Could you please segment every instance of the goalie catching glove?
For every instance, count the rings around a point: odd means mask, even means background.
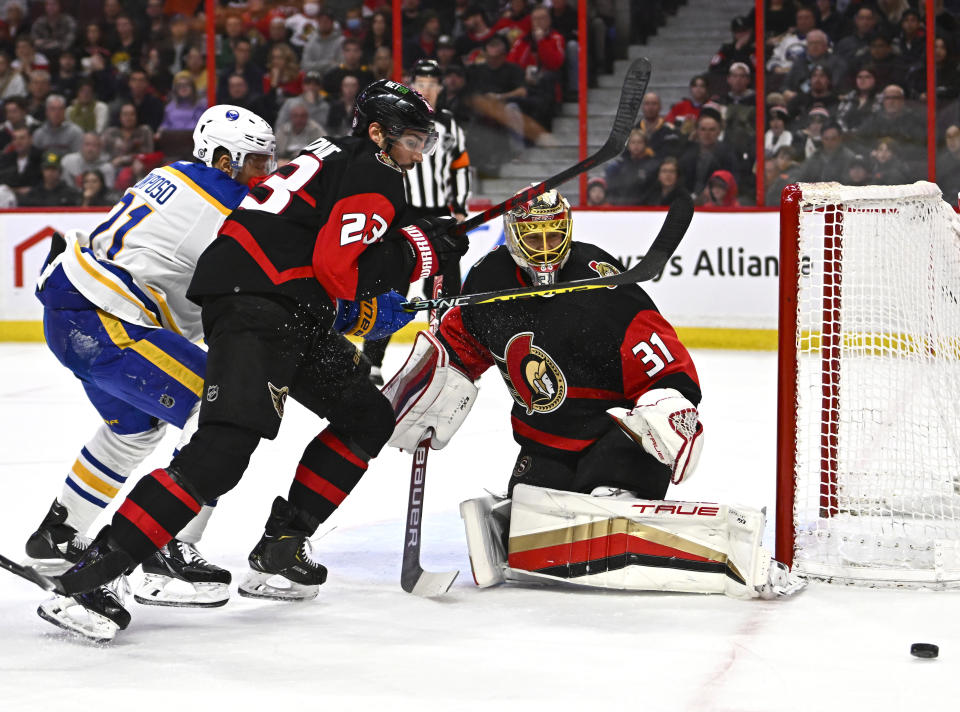
[[[438,450],[443,448],[461,425],[475,402],[478,390],[468,378],[450,364],[448,353],[434,335],[427,331],[421,331],[417,335],[412,352],[398,373],[383,387],[382,392],[392,404],[396,417],[396,426],[388,445],[413,452],[428,432],[432,431],[431,447]]]
[[[672,484],[679,484],[688,479],[695,471],[703,445],[703,427],[699,419],[696,407],[676,389],[652,389],[641,396],[633,409],[628,411],[623,408],[611,408],[607,410],[627,436],[634,440],[659,461],[672,469]]]
[[[406,299],[396,291],[391,291],[371,299],[355,300],[338,300],[338,310],[333,326],[336,331],[346,336],[356,336],[371,340],[382,339],[394,333],[407,324],[415,317],[415,313],[405,311],[402,307]]]

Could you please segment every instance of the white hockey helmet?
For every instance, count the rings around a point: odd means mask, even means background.
[[[193,133],[193,155],[208,166],[212,166],[215,152],[218,146],[228,150],[230,154],[233,178],[237,176],[248,154],[262,154],[270,156],[269,173],[275,169],[275,150],[276,142],[272,128],[265,120],[249,110],[242,107],[224,104],[220,104],[206,109],[199,119]]]
[[[549,190],[530,201],[504,214],[504,234],[506,246],[514,261],[532,277],[535,284],[554,284],[557,280],[557,274],[569,258],[572,228],[570,204],[557,190]]]

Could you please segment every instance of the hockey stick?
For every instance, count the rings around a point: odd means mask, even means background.
[[[5,569],[18,576],[35,584],[46,591],[55,591],[60,592],[55,578],[39,573],[33,566],[19,564],[1,555],[0,556],[0,568]]]
[[[447,298],[411,300],[404,303],[403,308],[408,311],[419,311],[438,308],[447,309],[454,307],[488,303],[532,297],[550,297],[560,294],[647,281],[655,277],[662,271],[682,240],[693,216],[694,208],[691,198],[682,191],[671,205],[660,231],[643,258],[635,265],[622,273],[549,285],[541,285],[497,291],[476,293]]]
[[[429,572],[424,570],[420,563],[420,548],[422,525],[426,467],[429,448],[433,433],[432,428],[428,430],[414,451],[408,500],[404,549],[402,558],[401,579],[401,586],[404,591],[425,597],[433,597],[442,595],[448,591],[459,574],[459,570],[451,572]],[[432,296],[436,299],[439,295],[442,288],[442,277],[438,274],[434,279]],[[434,309],[430,315],[430,330],[436,331],[438,324],[438,312]]]
[[[527,188],[497,205],[492,207],[452,228],[449,234],[462,235],[518,206],[529,202],[534,198],[584,172],[619,155],[623,150],[630,133],[636,121],[651,75],[651,64],[648,58],[643,57],[634,60],[628,68],[625,76],[618,107],[609,137],[597,152],[571,167],[564,170],[540,183]]]

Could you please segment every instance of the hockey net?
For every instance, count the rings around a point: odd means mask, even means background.
[[[781,208],[781,252],[778,449],[777,557],[802,574],[840,582],[937,588],[960,587],[960,223],[934,184],[919,182],[913,185],[850,187],[832,183],[795,185],[784,190]]]

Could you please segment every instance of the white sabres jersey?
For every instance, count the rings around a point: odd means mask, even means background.
[[[167,328],[195,342],[202,338],[200,307],[185,297],[201,253],[214,240],[224,220],[246,195],[248,189],[219,170],[196,163],[181,161],[154,170],[126,192],[104,221],[88,235],[75,230],[67,234],[67,249],[58,259],[70,281],[82,295],[102,310],[122,320],[140,325]]]

